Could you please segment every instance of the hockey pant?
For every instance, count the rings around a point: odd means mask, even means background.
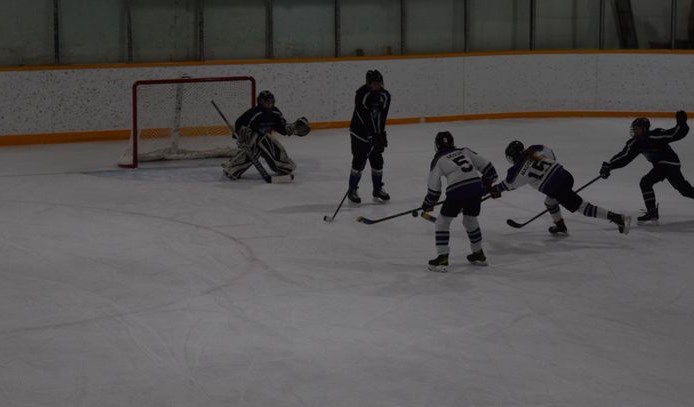
[[[280,175],[291,174],[297,166],[288,156],[286,151],[273,135],[267,134],[263,137],[259,138],[254,134],[248,147],[256,159],[262,157],[266,162],[272,171]],[[232,179],[237,179],[252,165],[252,161],[246,152],[244,148],[236,148],[232,154],[232,156],[227,162],[223,164],[225,174]]]
[[[369,164],[370,162],[373,187],[374,190],[380,189],[383,185],[382,181],[384,161],[383,157],[384,147],[380,144],[375,144],[372,138],[366,138],[358,137],[353,134],[350,135],[351,140],[352,166],[349,181],[349,186],[353,188],[357,187],[361,178],[362,173],[368,160]]]
[[[558,187],[552,191],[547,191],[544,203],[554,222],[556,223],[562,220],[561,210],[559,205],[563,206],[572,213],[578,211],[585,216],[603,219],[607,219],[608,210],[585,201],[573,190],[574,178],[568,171],[563,171],[561,175],[562,179],[557,183]]]
[[[682,174],[679,166],[663,164],[657,164],[640,180],[640,188],[642,192],[645,205],[647,210],[652,211],[656,209],[656,203],[655,194],[653,189],[653,185],[666,179],[680,194],[686,197],[694,198],[694,187],[686,180]]]

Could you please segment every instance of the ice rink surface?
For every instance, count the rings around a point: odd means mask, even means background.
[[[489,267],[471,267],[464,258],[471,250],[459,217],[451,227],[451,273],[427,272],[425,263],[435,255],[433,224],[407,216],[369,226],[353,221],[359,215],[378,218],[421,205],[436,131],[451,130],[458,146],[467,146],[492,160],[500,174],[506,174],[505,147],[512,140],[550,145],[580,186],[597,175],[601,162],[620,151],[627,139],[630,119],[546,119],[481,121],[390,126],[384,180],[393,200],[383,205],[370,203],[370,170],[365,170],[360,192],[367,205],[343,207],[333,223],[324,222],[344,196],[350,165],[349,138],[345,129],[316,131],[304,138],[279,138],[298,166],[294,184],[266,185],[252,167],[239,182],[224,179],[218,160],[150,165],[134,171],[114,167],[126,143],[98,143],[1,148],[0,158],[0,406],[241,406],[273,407],[616,406],[635,407],[692,406],[694,392],[694,204],[666,183],[656,184],[662,226],[634,226],[628,236],[620,235],[611,223],[564,212],[570,236],[556,239],[548,235],[549,215],[517,230],[506,226],[506,218],[523,222],[544,209],[542,195],[528,186],[484,203],[480,220]],[[643,157],[587,188],[580,195],[597,205],[638,216],[643,204],[637,182],[650,166]],[[694,182],[694,140],[691,135],[672,145],[681,157],[685,177]],[[654,127],[673,127],[675,119],[655,119]]]

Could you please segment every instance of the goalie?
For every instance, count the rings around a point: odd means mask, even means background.
[[[231,158],[222,165],[224,174],[231,179],[238,179],[252,164],[251,156],[256,158],[261,157],[265,160],[272,171],[279,175],[291,174],[297,166],[288,156],[284,148],[271,133],[273,129],[283,135],[289,136],[294,135],[303,137],[310,132],[310,126],[308,120],[304,117],[299,118],[293,123],[287,123],[279,109],[275,107],[275,99],[272,93],[266,90],[259,93],[256,106],[246,111],[236,120],[233,137],[237,139],[238,147],[232,154]]]

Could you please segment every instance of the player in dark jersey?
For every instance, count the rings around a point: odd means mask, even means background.
[[[659,215],[653,185],[667,179],[672,186],[685,197],[694,198],[694,188],[684,177],[681,172],[681,164],[679,158],[669,144],[685,137],[690,129],[687,123],[687,115],[683,110],[675,113],[676,126],[667,130],[659,128],[650,130],[650,121],[643,117],[635,119],[631,125],[632,136],[626,143],[625,148],[607,162],[603,162],[600,173],[603,178],[608,178],[611,170],[624,167],[630,163],[634,158],[641,154],[654,166],[640,181],[640,187],[646,208],[646,214],[637,218],[637,224],[659,224]]]
[[[391,99],[390,93],[383,86],[383,78],[379,70],[371,70],[366,73],[366,84],[362,85],[356,92],[354,103],[355,105],[350,127],[351,151],[353,157],[349,181],[348,198],[353,203],[362,203],[357,191],[361,176],[367,162],[370,162],[373,188],[372,196],[377,201],[388,201],[390,197],[383,187],[383,153],[388,144],[386,135],[385,126]]]
[[[302,118],[291,124],[286,121],[279,109],[275,105],[275,99],[272,93],[266,90],[259,93],[257,100],[257,105],[244,112],[235,122],[235,132],[234,137],[239,140],[240,148],[236,150],[230,159],[222,165],[225,175],[232,179],[238,179],[252,164],[248,151],[257,158],[262,157],[273,171],[280,175],[290,174],[296,168],[296,164],[289,158],[284,148],[271,133],[273,130],[283,135],[289,136],[295,134],[302,136],[306,135],[309,130],[297,131],[297,123],[303,120],[307,127],[308,120]]]

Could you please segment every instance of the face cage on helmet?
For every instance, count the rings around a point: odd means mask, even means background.
[[[643,125],[637,125],[635,126],[631,126],[630,129],[630,133],[631,137],[635,137],[636,135],[636,133],[635,129],[638,128],[644,129],[643,130],[643,134],[641,135],[645,135],[648,131],[648,127],[647,127]]]

